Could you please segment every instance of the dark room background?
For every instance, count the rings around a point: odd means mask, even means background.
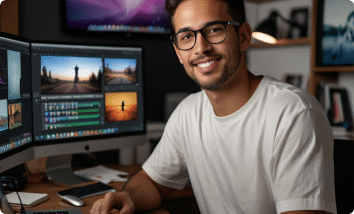
[[[19,0],[20,10],[19,35],[37,41],[43,41],[64,42],[84,44],[97,44],[125,46],[141,46],[144,48],[145,66],[146,116],[148,120],[157,121],[163,121],[164,115],[164,94],[171,92],[196,92],[200,90],[196,84],[190,79],[179,62],[173,48],[171,41],[169,41],[168,36],[154,35],[132,35],[128,38],[126,34],[119,34],[100,32],[102,33],[85,33],[81,34],[70,32],[64,30],[65,16],[65,0]]]

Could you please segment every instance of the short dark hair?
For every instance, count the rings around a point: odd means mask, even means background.
[[[245,11],[244,0],[219,0],[227,3],[228,7],[228,14],[236,21],[242,24],[246,21]],[[185,0],[167,0],[165,1],[165,5],[167,12],[168,12],[171,24],[173,27],[173,23],[172,20],[177,8],[182,2],[187,1]]]

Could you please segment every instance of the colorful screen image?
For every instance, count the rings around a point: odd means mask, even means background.
[[[137,102],[137,93],[135,92],[116,92],[112,93],[106,93],[105,96],[105,120],[108,122],[115,122],[124,121],[137,120],[138,105]]]
[[[137,60],[135,59],[125,59],[111,58],[108,58],[104,59],[104,72],[105,84],[107,85],[128,84],[135,84],[137,83],[136,70],[137,64]]]
[[[0,100],[0,132],[5,131],[3,130],[8,130],[8,112],[7,101],[5,98],[4,100]]]
[[[9,100],[20,99],[21,97],[21,93],[20,95],[21,89],[21,57],[20,52],[19,52],[8,50],[8,98]]]
[[[78,57],[54,56],[41,56],[41,94],[80,94],[97,93],[101,93],[102,89],[102,58]]]
[[[9,124],[9,126],[10,130],[22,126],[22,107],[21,103],[14,103],[16,104],[12,104],[8,105]]]
[[[164,6],[165,0],[85,0],[66,0],[66,25],[67,29],[74,30],[103,31],[132,32],[154,33],[167,34],[171,33],[171,29],[169,21],[169,18]]]

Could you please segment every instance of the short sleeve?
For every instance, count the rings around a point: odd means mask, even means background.
[[[183,189],[189,181],[189,177],[187,167],[185,161],[181,139],[181,134],[178,128],[180,109],[179,107],[178,109],[174,111],[166,125],[163,135],[160,141],[147,161],[143,164],[143,168],[150,177],[156,182],[164,186],[177,189]]]
[[[278,213],[289,211],[302,210],[322,210],[336,214],[334,182],[333,145],[333,134],[326,117],[322,112],[312,109],[305,109],[291,118],[281,127],[277,131],[274,147],[272,167],[271,166],[272,177],[273,193]]]

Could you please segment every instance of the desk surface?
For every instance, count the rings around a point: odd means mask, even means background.
[[[28,182],[23,192],[44,193],[48,193],[49,200],[46,201],[34,207],[26,209],[42,210],[63,209],[71,208],[75,207],[71,205],[62,200],[57,194],[57,192],[68,188],[82,186],[94,183],[96,182],[89,182],[81,184],[70,186],[65,185],[54,181],[49,181],[44,174],[37,174],[35,175],[28,175]],[[193,197],[194,195],[192,189],[188,185],[184,190],[178,191],[177,190],[172,194],[171,199],[175,199]],[[80,208],[85,214],[88,213],[95,201],[103,197],[105,195],[100,195],[92,197],[81,199],[84,201],[85,205]],[[105,165],[105,166],[127,172],[131,174],[136,172],[141,169],[140,165],[125,166]],[[123,188],[124,182],[113,182],[109,184],[118,191],[119,191]],[[164,214],[168,213],[165,209],[161,208],[150,213],[153,214]]]

